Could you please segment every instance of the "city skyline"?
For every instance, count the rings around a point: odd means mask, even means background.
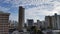
[[[10,18],[10,20],[13,20],[18,21],[18,10],[19,8],[17,7],[22,6],[25,8],[25,19],[34,19],[35,22],[37,19],[42,20],[44,20],[44,17],[48,15],[53,15],[55,13],[59,14],[60,10],[59,11],[60,7],[60,0],[0,0],[0,11],[8,12],[11,13]]]

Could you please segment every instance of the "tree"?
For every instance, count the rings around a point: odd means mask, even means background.
[[[38,30],[37,34],[42,34],[44,33],[40,30]]]
[[[37,30],[39,29],[35,26],[32,26],[30,29],[31,32],[33,32],[29,34],[43,34],[42,30],[41,29]]]
[[[37,32],[37,30],[36,26],[32,26],[30,29],[30,31],[34,34],[38,33]]]

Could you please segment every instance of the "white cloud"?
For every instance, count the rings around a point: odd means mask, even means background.
[[[60,7],[58,2],[57,1],[55,5],[54,3],[54,8],[53,6],[54,9],[50,11],[48,9],[46,10],[41,9],[41,7],[37,7],[28,9],[26,11],[26,19],[29,18],[31,18],[35,20],[36,22],[36,19],[43,20],[44,20],[44,16],[50,15],[54,15],[54,13],[58,13],[58,15],[60,11]],[[50,7],[50,9],[51,9],[51,8]],[[43,17],[42,18],[42,16],[43,16]]]
[[[37,19],[44,20],[44,16],[49,15],[53,15],[54,13],[58,13],[59,15],[60,9],[60,2],[57,2],[60,0],[5,0],[4,3],[11,3],[12,5],[12,7],[17,7],[21,5],[25,7],[25,6],[30,5],[36,5],[38,7],[29,8],[28,6],[29,9],[24,10],[26,11],[25,13],[26,17],[25,15],[26,19],[29,18],[33,19],[32,18],[35,20]],[[12,19],[16,19],[18,18],[14,18]],[[43,4],[44,4],[44,5],[43,6]],[[41,6],[40,7],[40,5],[41,5]],[[7,9],[6,8],[6,10],[7,10]],[[12,17],[12,16],[11,15],[11,17]]]
[[[51,12],[50,12],[46,10],[37,10],[40,8],[36,7],[38,8],[32,8],[25,11],[26,13],[25,12],[26,17],[25,15],[26,19],[30,18],[35,20],[36,22],[37,19],[42,20],[44,20],[44,16],[49,15],[51,14],[52,16]]]
[[[60,6],[56,6],[58,7],[54,7],[56,8],[52,11],[55,11],[52,13],[56,13],[60,14]]]
[[[17,6],[24,5],[22,6],[29,5],[38,5],[42,3],[51,3],[49,2],[53,0],[6,0],[2,3],[10,3],[14,6],[16,7]]]
[[[10,8],[1,7],[0,5],[0,11],[8,12],[8,11]]]
[[[18,15],[14,13],[15,14],[10,14],[10,19],[8,20],[14,21],[18,21]]]
[[[0,5],[0,11],[7,12],[5,13],[10,13],[10,17],[9,15],[11,21],[12,20],[18,21],[18,14],[16,13],[17,14],[13,13],[13,15],[10,10],[9,12],[10,8],[1,7]]]

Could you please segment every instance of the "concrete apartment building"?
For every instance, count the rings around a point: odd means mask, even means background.
[[[53,29],[60,29],[60,15],[54,14],[56,15],[52,16],[52,23]]]
[[[49,28],[47,27],[52,28],[52,17],[50,16],[46,16],[45,19],[45,27],[47,28]]]
[[[51,16],[45,17],[45,21],[47,25],[45,26],[49,27],[48,26],[52,28],[53,29],[60,29],[60,15],[57,15],[55,12],[55,15]]]
[[[19,8],[19,14],[18,23],[19,21],[18,26],[18,30],[20,31],[24,30],[23,29],[24,24],[23,26],[24,23],[24,13],[25,7],[24,9],[21,5]]]
[[[9,34],[9,24],[8,26],[9,22],[8,24],[9,18],[10,13],[5,13],[1,11],[0,14],[0,34]]]

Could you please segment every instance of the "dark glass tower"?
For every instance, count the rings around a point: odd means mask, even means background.
[[[18,30],[21,31],[22,31],[23,27],[24,19],[24,9],[21,5],[19,8],[19,14],[18,23],[19,21],[18,26]]]

